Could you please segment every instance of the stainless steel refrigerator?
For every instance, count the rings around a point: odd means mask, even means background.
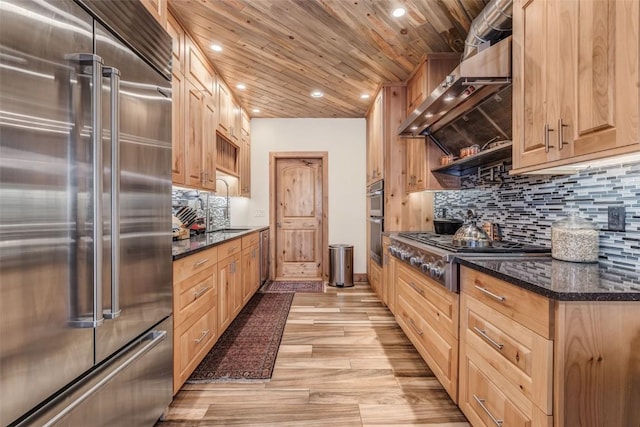
[[[91,426],[102,425],[153,425],[172,400],[171,142],[170,38],[138,1],[42,0],[0,0],[0,424]]]

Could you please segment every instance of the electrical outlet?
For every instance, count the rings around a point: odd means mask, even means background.
[[[254,213],[254,217],[265,217],[265,210],[263,209],[256,209]]]
[[[625,231],[625,216],[626,214],[624,206],[608,206],[608,230],[615,231]]]

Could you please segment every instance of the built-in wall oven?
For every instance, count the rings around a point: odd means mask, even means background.
[[[384,182],[381,180],[374,183],[367,188],[368,208],[368,219],[370,240],[369,245],[370,257],[381,266],[382,256],[382,234],[384,230]]]

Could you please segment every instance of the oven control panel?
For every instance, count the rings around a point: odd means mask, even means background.
[[[448,270],[451,266],[440,256],[400,242],[393,241],[389,248],[389,254],[403,262],[412,266],[450,290],[456,290],[451,287],[452,283],[450,283],[452,276]]]

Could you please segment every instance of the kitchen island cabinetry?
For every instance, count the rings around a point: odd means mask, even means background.
[[[218,253],[217,246],[173,262],[173,269],[174,284],[173,288],[174,338],[174,374],[173,389],[174,395],[213,346],[219,337],[219,331],[217,319],[218,294],[217,281],[217,259]]]
[[[494,418],[510,425],[566,427],[580,425],[639,425],[640,410],[637,406],[640,378],[638,351],[640,347],[640,321],[638,301],[560,300],[546,297],[466,266],[461,266],[460,377],[459,406],[474,426],[494,426]],[[563,293],[562,297],[579,298],[579,291]],[[577,286],[589,287],[584,280]],[[565,262],[555,268],[568,268]]]
[[[513,31],[513,174],[541,171],[566,172],[572,170],[563,166],[640,150],[640,104],[638,96],[638,84],[640,76],[639,40],[640,4],[633,0],[609,0],[594,2],[577,2],[537,0],[516,0],[514,4]]]
[[[442,285],[435,282],[402,263],[397,263],[395,267],[395,285],[396,289],[395,314],[396,319],[407,336],[429,366],[454,402],[458,402],[458,294],[447,291]]]

